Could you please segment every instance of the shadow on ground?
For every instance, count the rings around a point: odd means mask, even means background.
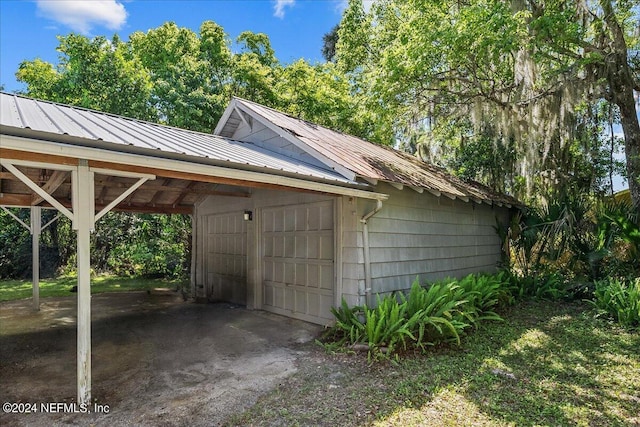
[[[350,355],[313,353],[285,383],[261,398],[253,408],[228,420],[228,425],[358,425],[403,426],[516,425],[520,426],[551,425],[640,426],[640,333],[623,330],[608,322],[593,319],[591,313],[585,314],[585,305],[569,303],[531,302],[518,305],[504,312],[505,321],[487,324],[464,339],[462,348],[439,348],[424,356],[411,357],[399,363],[368,364],[366,358]]]
[[[268,313],[252,311],[226,304],[197,304],[185,302],[177,295],[158,296],[138,292],[96,295],[92,297],[92,395],[94,402],[109,407],[109,414],[36,413],[32,414],[0,414],[0,425],[24,426],[79,425],[115,426],[120,425],[217,425],[229,416],[250,407],[260,395],[276,386],[297,370],[297,360],[308,352],[309,343],[320,332],[317,326]],[[75,297],[44,299],[41,312],[32,312],[30,300],[0,302],[0,401],[29,403],[76,402],[76,354]]]

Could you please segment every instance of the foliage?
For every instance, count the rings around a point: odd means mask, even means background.
[[[212,132],[232,96],[242,97],[286,112],[295,116],[353,134],[363,135],[369,125],[365,110],[361,109],[352,95],[349,81],[332,63],[312,65],[302,59],[285,66],[278,62],[267,34],[244,31],[232,42],[221,26],[212,21],[204,21],[197,32],[169,22],[146,32],[135,31],[125,42],[116,35],[110,40],[102,36],[90,38],[75,34],[59,37],[59,64],[52,64],[39,60],[23,61],[16,75],[18,80],[26,84],[26,95],[203,132]]]
[[[559,196],[545,206],[538,208],[530,208],[522,214],[515,215],[507,233],[511,244],[512,269],[529,282],[531,277],[561,272],[569,278],[585,279],[591,281],[610,276],[623,277],[629,275],[640,274],[640,266],[637,261],[640,250],[640,225],[638,212],[630,202],[611,198],[600,200],[591,196],[574,192]]]
[[[596,282],[593,300],[589,301],[598,311],[600,315],[604,315],[612,317],[619,323],[626,326],[640,326],[640,277],[633,280],[607,279]]]
[[[17,80],[27,84],[27,94],[34,97],[146,120],[154,118],[154,114],[148,101],[151,91],[151,79],[139,58],[135,56],[129,44],[122,41],[116,36],[109,40],[101,35],[91,39],[75,34],[58,37],[59,42],[60,62],[55,66],[37,59],[32,61],[22,61],[16,74]]]
[[[328,62],[334,62],[335,58],[336,50],[336,46],[338,39],[338,31],[341,24],[336,24],[330,31],[323,35],[323,44],[321,52],[324,59]]]
[[[602,184],[614,161],[607,153],[609,142],[602,138],[604,128],[612,117],[621,125],[624,135],[627,172],[636,206],[640,198],[634,178],[640,176],[640,132],[633,93],[638,87],[638,38],[635,33],[638,11],[635,2],[616,2],[601,0],[596,2],[568,1],[533,2],[492,0],[472,1],[377,1],[366,13],[361,0],[351,0],[340,24],[336,53],[337,64],[349,74],[354,90],[377,120],[372,135],[390,137],[399,145],[416,151],[424,158],[449,166],[496,188],[511,191],[523,200],[550,200],[552,190],[561,191],[571,186],[592,189]],[[484,156],[485,151],[506,150],[509,156]],[[481,148],[480,159],[468,146]],[[494,172],[504,170],[504,183]],[[602,114],[604,104],[610,114]]]
[[[557,300],[570,295],[568,285],[562,276],[557,272],[542,272],[532,271],[527,275],[520,275],[512,273],[509,274],[509,280],[511,284],[511,291],[514,298],[519,299],[533,298],[540,300]]]
[[[181,215],[152,215],[148,214],[138,215],[122,213],[118,214],[114,213],[105,216],[103,221],[96,227],[96,231],[93,236],[95,248],[100,248],[94,256],[94,268],[109,271],[121,276],[133,276],[178,278],[185,277],[189,270],[190,261],[191,227],[189,217]]]
[[[487,323],[464,340],[464,351],[447,347],[435,349],[425,356],[407,357],[390,366],[384,363],[371,366],[340,354],[314,353],[298,367],[298,371],[244,412],[237,414],[226,422],[231,426],[307,425],[326,426],[350,425],[387,426],[491,426],[631,426],[637,423],[640,368],[640,331],[620,328],[608,322],[584,314],[585,304],[572,302],[526,301],[502,311],[505,321]]]
[[[4,210],[0,210],[0,241],[12,243],[0,245],[0,278],[26,278],[31,276],[32,268],[32,241],[30,233]],[[40,236],[40,273],[42,277],[48,277],[54,275],[61,262],[60,249],[60,239],[58,228],[55,224],[43,230]],[[11,212],[29,226],[30,216],[29,210],[21,209],[11,209]],[[55,211],[42,210],[42,223],[45,224],[53,219],[56,215]]]
[[[93,269],[100,272],[110,272],[126,276],[164,277],[175,279],[187,276],[190,268],[191,228],[189,216],[179,215],[160,215],[120,213],[110,212],[97,223],[95,231],[91,235],[91,264]],[[61,216],[57,221],[45,229],[41,235],[41,277],[51,277],[57,274],[72,274],[76,269],[75,249],[76,243],[75,234],[68,219]],[[0,249],[0,278],[26,278],[31,276],[31,239],[28,231],[2,210],[0,212],[0,236],[16,243],[15,245],[3,245]],[[15,214],[28,224],[29,210],[14,209]],[[45,224],[57,214],[52,210],[43,210],[42,217]]]
[[[503,274],[493,276],[481,275],[470,275],[460,280],[446,279],[423,287],[416,278],[407,296],[388,295],[383,298],[377,297],[377,304],[373,309],[366,306],[349,307],[343,299],[341,308],[331,308],[337,322],[326,336],[340,345],[348,344],[352,346],[365,345],[368,350],[369,358],[384,358],[411,349],[426,351],[427,347],[442,343],[455,343],[459,345],[461,336],[467,328],[487,320],[501,320],[500,316],[493,311],[498,305],[509,301],[508,287]]]

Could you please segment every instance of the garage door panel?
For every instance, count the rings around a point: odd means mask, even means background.
[[[295,248],[296,250],[295,241],[295,236],[291,235],[286,235],[284,238],[284,257],[289,258],[294,258],[296,253]]]
[[[274,288],[271,284],[271,281],[264,280],[263,292],[264,304],[267,306],[273,306],[275,305],[274,296]]]
[[[243,220],[241,211],[234,213],[217,214],[208,216],[206,222],[207,227],[206,234],[206,276],[207,296],[213,300],[221,300],[246,304],[246,277],[247,273],[246,226]]]
[[[295,257],[298,258],[306,258],[307,256],[307,237],[303,235],[296,235],[294,236],[295,246]]]
[[[295,284],[296,281],[295,276],[295,264],[291,262],[286,262],[284,265],[284,283],[287,284]]]
[[[299,263],[295,263],[295,283],[296,285],[305,286],[308,281],[307,276],[307,270],[308,266],[305,264]]]
[[[307,237],[307,259],[318,259],[320,251],[319,252],[320,241],[320,237],[316,235],[312,235]]]
[[[320,253],[319,258],[323,260],[333,260],[334,256],[334,243],[332,237],[324,236],[320,236]]]
[[[333,290],[334,279],[333,266],[328,265],[320,266],[320,275],[318,279],[318,286],[322,289],[329,290]]]
[[[321,230],[321,208],[311,209],[307,210],[307,229],[310,231],[317,231]]]
[[[284,214],[284,220],[283,231],[287,232],[290,231],[294,231],[296,227],[296,210],[294,209],[285,209]]]
[[[263,309],[318,323],[326,323],[333,318],[330,311],[334,298],[335,273],[334,260],[333,201],[276,208],[263,209]]]
[[[318,288],[320,281],[320,266],[315,264],[307,264],[307,286],[313,288]]]
[[[297,207],[294,211],[295,213],[296,221],[295,227],[295,231],[306,231],[307,229],[307,222],[308,222],[306,213],[307,209],[304,207]]]

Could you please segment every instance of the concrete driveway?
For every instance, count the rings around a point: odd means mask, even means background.
[[[306,354],[311,342],[320,332],[319,326],[259,311],[250,311],[227,304],[196,304],[184,301],[176,294],[150,295],[145,292],[93,295],[92,300],[92,364],[93,376],[92,399],[102,413],[81,414],[64,412],[70,408],[60,405],[44,406],[62,412],[43,414],[41,404],[74,403],[76,396],[76,361],[75,296],[43,299],[41,312],[32,312],[30,300],[0,302],[0,403],[11,402],[33,404],[38,413],[22,414],[0,412],[0,425],[28,426],[75,425],[115,426],[122,425],[159,425],[210,426],[220,424],[230,415],[241,411],[254,403],[259,396],[296,371],[296,361]]]

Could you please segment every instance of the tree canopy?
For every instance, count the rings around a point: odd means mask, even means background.
[[[634,201],[640,202],[640,135],[633,91],[640,89],[638,61],[638,1],[577,1],[479,0],[472,1],[378,0],[366,14],[360,0],[351,0],[340,25],[336,54],[338,65],[351,76],[355,92],[365,94],[368,108],[380,115],[391,115],[392,119],[379,121],[377,130],[429,160],[451,167],[472,161],[462,168],[468,171],[479,166],[476,158],[468,156],[469,151],[507,153],[484,166],[473,177],[485,181],[497,171],[504,171],[505,179],[500,189],[510,191],[531,200],[541,192],[549,194],[575,186],[595,188],[612,163],[606,156],[608,139],[603,140],[603,127],[610,119],[619,123],[623,129],[628,179]]]
[[[569,191],[610,189],[610,178],[619,166],[611,153],[624,144],[627,176],[633,200],[638,204],[640,132],[634,90],[639,89],[640,67],[637,1],[568,1],[494,0],[452,1],[418,0],[378,0],[366,13],[361,0],[350,0],[340,23],[324,36],[325,63],[311,64],[302,59],[285,65],[279,61],[267,35],[245,31],[232,41],[221,26],[211,21],[203,22],[198,32],[168,22],[145,33],[136,31],[126,42],[117,36],[89,38],[74,34],[59,37],[59,60],[56,65],[37,60],[22,62],[16,75],[27,84],[27,95],[210,133],[233,95],[242,97],[374,142],[396,146],[446,168],[466,179],[474,179],[533,203]],[[615,137],[619,126],[625,138]]]

